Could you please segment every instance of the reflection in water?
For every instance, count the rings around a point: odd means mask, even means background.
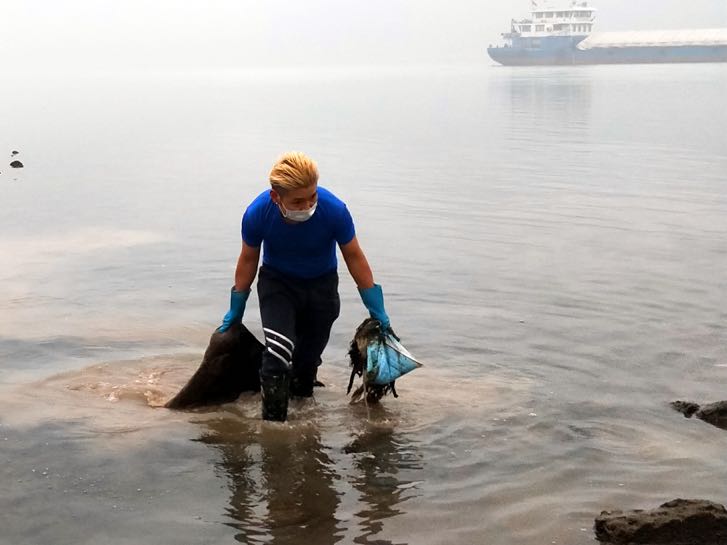
[[[366,430],[344,448],[344,452],[353,453],[357,477],[354,477],[353,485],[361,494],[361,500],[366,506],[355,514],[360,519],[363,533],[353,541],[360,544],[395,545],[390,540],[369,539],[382,532],[384,520],[404,512],[398,505],[415,494],[417,481],[401,481],[397,475],[403,470],[422,470],[419,453],[397,433],[393,427],[377,427],[369,424]]]
[[[221,454],[219,468],[229,480],[232,495],[227,513],[233,521],[228,524],[241,532],[234,537],[241,543],[274,543],[278,545],[308,543],[326,545],[344,541],[370,545],[404,545],[376,537],[382,534],[384,520],[403,513],[400,504],[417,494],[418,476],[422,469],[420,456],[413,445],[390,424],[383,426],[359,420],[361,428],[345,446],[333,448],[322,442],[319,422],[309,421],[289,426],[270,426],[236,416],[206,421],[207,429],[199,440],[217,449]],[[350,505],[358,506],[352,521]],[[333,443],[339,432],[331,429]],[[399,476],[406,472],[407,481]],[[352,427],[350,420],[344,429]]]
[[[582,143],[582,139],[587,139],[590,123],[592,100],[591,81],[588,72],[549,72],[545,73],[515,75],[509,80],[510,112],[509,129],[505,133],[511,145],[529,147],[531,152],[541,150],[545,146],[558,154],[572,152],[571,144]],[[541,162],[550,158],[540,157]]]
[[[513,76],[509,81],[511,107],[510,111],[514,117],[530,116],[534,120],[541,116],[546,120],[551,120],[560,124],[565,124],[575,122],[586,123],[591,109],[591,80],[588,73],[575,72],[559,72],[555,73],[538,74],[535,78],[533,74],[527,74],[523,76]]]
[[[220,466],[229,478],[232,494],[228,513],[236,522],[229,524],[242,532],[235,537],[237,541],[250,544],[271,541],[276,544],[301,543],[333,544],[339,541],[339,522],[335,517],[340,494],[335,490],[333,464],[321,442],[318,431],[312,426],[301,429],[279,428],[265,428],[257,435],[248,422],[239,419],[225,419],[207,423],[211,431],[199,439],[216,447],[222,454]]]

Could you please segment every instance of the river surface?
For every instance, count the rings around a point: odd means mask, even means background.
[[[593,518],[606,508],[651,508],[678,496],[727,502],[727,433],[672,411],[668,403],[679,398],[703,403],[727,398],[727,64],[496,69],[485,62],[474,67],[26,76],[0,74],[4,94],[0,108],[0,253],[0,543],[4,545],[299,543],[549,545],[593,544]],[[347,201],[398,334],[425,366],[398,381],[399,398],[386,397],[377,408],[347,403],[347,345],[365,312],[344,266],[341,271],[342,314],[333,331],[314,400],[293,402],[288,424],[263,424],[256,394],[208,411],[172,412],[160,407],[188,380],[226,309],[239,244],[241,211],[266,185],[268,170],[281,151],[301,149],[318,160],[322,184]],[[244,323],[261,337],[256,296],[249,303]],[[8,168],[13,149],[26,168]]]

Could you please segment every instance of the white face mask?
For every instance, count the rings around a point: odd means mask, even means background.
[[[306,210],[286,210],[282,203],[279,205],[282,213],[285,218],[295,222],[304,222],[308,220],[312,217],[316,210],[317,206],[317,201],[312,207]]]

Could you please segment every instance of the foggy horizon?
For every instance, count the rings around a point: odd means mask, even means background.
[[[108,71],[132,69],[153,70],[318,67],[337,66],[350,67],[377,66],[490,64],[485,47],[500,42],[500,33],[509,30],[510,19],[528,16],[531,0],[447,3],[435,0],[386,2],[377,0],[363,4],[342,3],[331,0],[312,0],[303,4],[287,0],[264,2],[221,0],[211,3],[181,3],[164,0],[151,4],[135,0],[119,4],[108,1],[74,0],[55,2],[40,0],[20,3],[3,2],[3,34],[10,45],[0,56],[5,71],[36,72],[72,70]],[[642,30],[727,27],[727,3],[722,0],[695,0],[685,9],[684,3],[676,0],[656,1],[600,0],[590,2],[597,10],[596,31]],[[570,3],[553,0],[542,4],[563,5]]]

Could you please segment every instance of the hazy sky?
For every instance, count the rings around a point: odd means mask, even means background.
[[[530,0],[211,0],[0,0],[0,35],[4,45],[0,50],[0,60],[4,70],[125,69],[172,69],[259,66],[445,64],[468,64],[488,61],[484,47],[499,40],[499,33],[508,29],[510,18],[528,15]],[[596,0],[591,3],[599,10],[597,30],[657,29],[662,28],[727,27],[727,0]],[[557,5],[567,5],[569,0],[550,0]]]

